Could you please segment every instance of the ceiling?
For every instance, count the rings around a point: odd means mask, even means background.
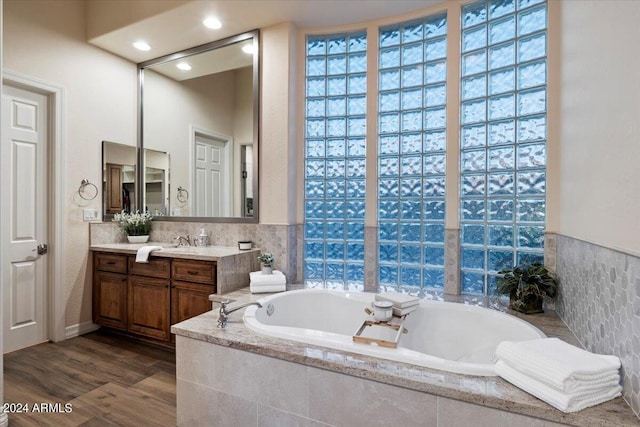
[[[97,0],[87,0],[87,35],[90,43],[137,63],[255,29],[262,28],[284,22],[291,22],[302,28],[326,27],[351,24],[400,15],[422,9],[446,0],[206,0],[188,0],[159,2],[148,0],[114,0],[108,2]],[[216,31],[202,26],[202,20],[211,15],[217,16],[224,26]],[[145,52],[134,49],[132,43],[143,38],[151,47],[150,51]]]

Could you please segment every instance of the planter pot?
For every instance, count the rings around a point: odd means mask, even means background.
[[[273,274],[272,266],[268,266],[262,265],[261,269],[262,273],[262,274],[266,274],[268,275]]]
[[[515,311],[520,312],[526,314],[530,314],[543,313],[544,311],[542,308],[543,303],[543,299],[535,295],[528,296],[521,300],[517,299],[514,291],[510,295],[510,303],[509,308]]]
[[[127,236],[129,243],[146,243],[149,239],[149,235],[145,235],[141,236]]]

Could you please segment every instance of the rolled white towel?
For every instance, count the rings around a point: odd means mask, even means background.
[[[497,346],[495,354],[498,359],[504,361],[521,372],[563,392],[569,392],[577,389],[586,382],[594,383],[611,381],[615,375],[619,375],[620,359],[615,356],[601,355],[592,353],[569,344],[557,338],[546,338],[526,341],[504,341]]]
[[[264,274],[260,271],[250,273],[250,283],[256,286],[265,285],[282,285],[286,284],[286,276],[282,272],[278,270],[274,270],[272,274]]]
[[[250,283],[250,289],[251,293],[258,293],[279,292],[286,291],[286,284],[272,285],[261,285],[257,286],[252,283]]]
[[[496,362],[496,371],[502,378],[516,386],[551,405],[564,412],[576,412],[581,410],[607,401],[615,398],[621,395],[622,388],[619,384],[614,386],[604,387],[598,390],[576,393],[563,393],[514,369],[503,361]]]
[[[162,250],[162,246],[144,246],[139,249],[138,250],[136,254],[136,258],[135,262],[140,263],[148,263],[148,259],[151,252],[151,251],[158,250]]]

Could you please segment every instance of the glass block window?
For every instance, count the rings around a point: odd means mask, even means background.
[[[444,288],[445,158],[446,134],[446,85],[447,23],[445,14],[380,29],[379,41],[378,170],[378,216],[379,236],[378,259],[380,284],[407,287]]]
[[[305,149],[305,211],[304,276],[307,284],[346,289],[362,286],[364,282],[365,159],[366,105],[366,33],[352,33],[339,35],[308,36],[306,43]]]
[[[467,293],[490,293],[495,287],[495,274],[500,270],[522,262],[543,261],[543,248],[545,219],[546,155],[547,52],[546,47],[547,9],[546,2],[538,0],[493,0],[473,3],[462,7],[461,118],[461,244],[462,292]]]

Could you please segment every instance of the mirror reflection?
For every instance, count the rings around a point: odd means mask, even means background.
[[[194,216],[199,220],[206,218],[241,218],[253,222],[256,211],[255,197],[257,190],[257,164],[254,160],[257,144],[257,31],[141,64],[140,65],[142,108],[142,145],[144,149],[144,170],[143,201],[145,209],[152,213],[179,217],[182,221]]]
[[[116,213],[124,212],[131,212],[137,210],[136,205],[136,175],[137,153],[137,147],[106,141],[102,141],[103,172],[102,183],[103,205],[103,217],[108,217]]]
[[[144,160],[145,170],[143,178],[144,185],[143,200],[145,211],[150,213],[155,217],[161,216],[169,214],[169,192],[168,185],[170,173],[170,157],[167,153],[155,150],[148,149],[144,149]]]

